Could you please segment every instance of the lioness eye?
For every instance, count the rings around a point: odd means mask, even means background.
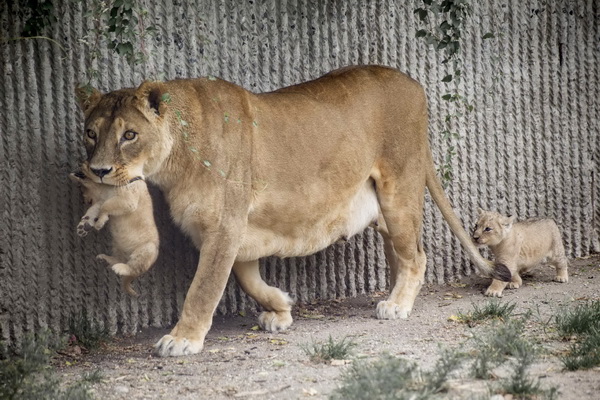
[[[127,140],[133,140],[137,135],[137,133],[133,131],[129,130],[124,133],[123,138]]]
[[[86,132],[87,136],[91,139],[95,139],[96,137],[96,132],[90,129],[89,128]]]

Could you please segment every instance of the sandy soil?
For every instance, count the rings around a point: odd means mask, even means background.
[[[449,285],[428,285],[423,287],[417,299],[412,315],[408,320],[382,321],[375,319],[374,312],[377,302],[385,297],[385,293],[351,299],[295,305],[294,324],[287,332],[275,334],[252,329],[256,326],[256,315],[215,317],[201,355],[165,359],[152,356],[152,345],[169,330],[148,329],[131,338],[116,338],[101,349],[87,354],[58,357],[55,361],[57,372],[66,382],[76,380],[83,372],[101,369],[103,382],[92,385],[98,399],[326,399],[333,390],[341,384],[341,375],[351,361],[328,363],[312,363],[301,346],[326,341],[330,336],[337,340],[349,336],[356,344],[353,358],[374,359],[386,353],[415,361],[424,369],[430,368],[438,357],[440,347],[453,348],[466,341],[477,331],[463,323],[453,322],[449,317],[472,310],[473,303],[483,304],[488,300],[481,293],[489,283],[487,279],[471,276]],[[573,305],[600,298],[600,256],[572,261],[569,284],[552,282],[553,270],[547,267],[538,268],[532,275],[524,278],[524,286],[518,290],[506,290],[502,302],[516,302],[518,314],[530,309],[535,311],[528,322],[528,331],[546,350],[531,371],[545,387],[558,386],[561,399],[600,399],[600,369],[571,372],[563,371],[557,355],[569,346],[549,330],[547,321],[564,305]],[[456,380],[448,397],[469,398],[479,395],[482,385],[466,380]]]

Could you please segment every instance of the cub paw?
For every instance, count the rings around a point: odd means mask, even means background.
[[[404,319],[408,318],[410,314],[410,310],[403,309],[397,304],[393,302],[388,300],[384,300],[379,302],[376,309],[377,319],[386,319],[390,320],[397,319]]]
[[[93,227],[97,230],[101,230],[104,226],[108,220],[108,215],[104,214],[96,218],[95,218],[93,223],[94,223]]]
[[[515,282],[509,282],[507,285],[508,288],[513,289],[518,289],[521,285],[521,283]]]
[[[280,312],[272,311],[265,311],[260,314],[258,320],[259,326],[264,330],[274,332],[284,331],[292,325],[293,321],[290,311],[278,311]]]
[[[554,281],[562,283],[567,283],[568,281],[568,276],[556,276],[554,279]]]
[[[84,216],[81,220],[77,226],[77,232],[78,236],[83,237],[84,237],[91,231],[92,227],[90,223],[89,218],[88,216]]]
[[[132,276],[133,274],[131,269],[129,265],[127,264],[122,263],[118,263],[113,265],[112,264],[111,268],[117,275],[124,276]]]
[[[178,337],[170,335],[165,335],[154,345],[154,353],[161,357],[170,357],[197,354],[203,349],[203,342],[199,340],[193,340],[182,337]]]
[[[500,290],[489,288],[485,291],[484,295],[486,296],[493,297],[502,297],[503,295],[503,290]]]

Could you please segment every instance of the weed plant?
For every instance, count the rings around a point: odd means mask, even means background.
[[[19,352],[11,355],[8,350],[3,349],[0,361],[0,399],[13,400],[13,399],[26,400],[83,400],[92,399],[89,387],[89,383],[100,380],[99,372],[92,373],[83,379],[68,387],[62,388],[59,380],[54,374],[49,362],[54,348],[61,346],[61,342],[53,341],[50,332],[40,332],[36,337],[31,335],[26,337]]]
[[[343,374],[341,387],[334,391],[330,398],[334,400],[392,400],[415,399],[425,399],[429,396],[423,390],[423,383],[417,365],[406,360],[390,356],[386,356],[381,359],[372,362],[360,361],[356,362]]]
[[[109,336],[107,329],[102,327],[89,318],[85,309],[84,309],[79,313],[69,318],[69,334],[74,335],[78,343],[85,347],[86,349],[91,350],[96,348],[103,342],[107,341]]]
[[[572,371],[583,369],[588,369],[600,366],[600,301],[593,302],[578,306],[570,310],[564,310],[555,317],[558,332],[564,336],[577,336],[578,341],[571,345],[566,355],[559,357],[565,369]]]
[[[352,350],[356,345],[354,342],[346,337],[336,342],[330,335],[326,343],[313,343],[302,346],[302,348],[313,362],[326,362],[332,360],[342,360],[347,359],[350,355]]]

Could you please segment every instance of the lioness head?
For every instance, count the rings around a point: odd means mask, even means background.
[[[164,84],[156,82],[145,82],[137,89],[123,89],[102,95],[98,90],[86,87],[76,89],[76,95],[85,115],[84,142],[91,179],[100,183],[119,186],[126,184],[136,177],[143,177],[156,171],[169,153],[170,145],[167,124],[165,120],[166,105],[161,100]]]
[[[473,231],[472,238],[473,242],[479,247],[486,246],[493,246],[498,244],[504,240],[511,230],[515,217],[511,216],[507,217],[495,212],[479,209],[479,216]]]

